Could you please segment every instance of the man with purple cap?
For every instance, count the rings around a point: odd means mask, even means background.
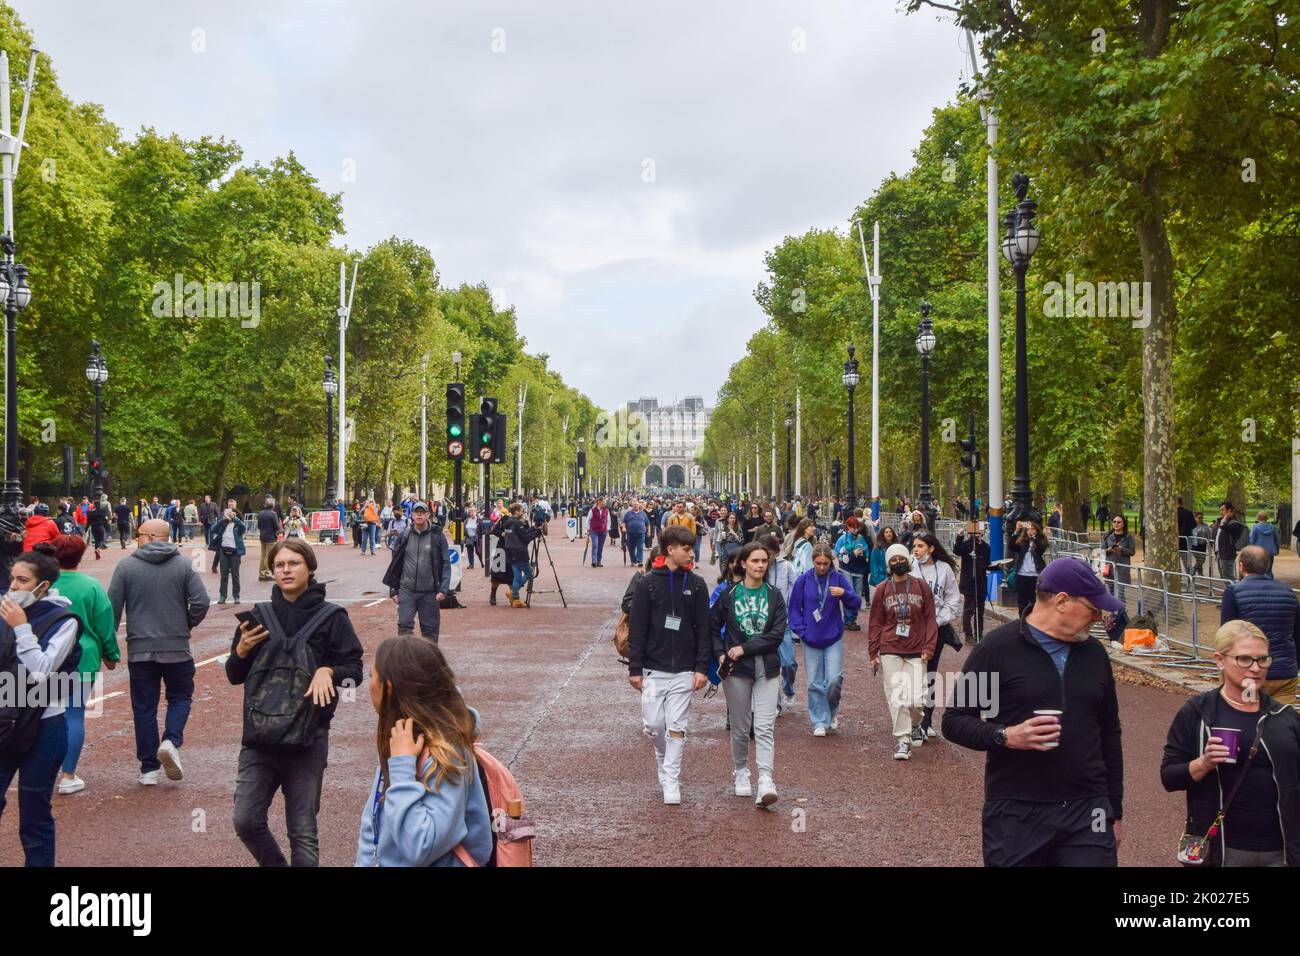
[[[1088,630],[1106,612],[1117,613],[1122,607],[1088,563],[1068,556],[1050,562],[1038,578],[1036,603],[1024,617],[993,630],[971,652],[946,706],[942,726],[943,737],[955,744],[987,752],[983,817],[983,851],[985,866],[1115,866],[1121,834],[1123,775],[1118,699],[1109,657],[1103,643],[1092,639]]]

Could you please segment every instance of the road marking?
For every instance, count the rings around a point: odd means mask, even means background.
[[[89,708],[97,704],[112,698],[124,695],[126,691],[118,691],[101,696],[103,697],[93,698],[85,702],[85,707]]]
[[[385,603],[385,599],[379,599],[363,605],[366,608],[378,606],[379,605]]]
[[[228,652],[197,663],[196,668],[215,662],[224,662],[229,656]]]

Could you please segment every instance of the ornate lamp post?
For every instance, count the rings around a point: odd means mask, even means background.
[[[1040,234],[1034,223],[1037,203],[1026,198],[1030,179],[1025,173],[1017,173],[1011,180],[1019,203],[1006,213],[1004,221],[1007,230],[1002,245],[1003,256],[1012,264],[1016,278],[1015,356],[1015,474],[1012,486],[1012,507],[1007,519],[1009,534],[1019,520],[1042,520],[1034,508],[1029,474],[1028,389],[1026,339],[1026,274],[1030,261],[1039,244]]]
[[[326,398],[327,426],[327,457],[326,480],[324,492],[324,508],[329,509],[336,509],[338,504],[336,493],[334,473],[334,446],[333,401],[338,391],[338,383],[335,377],[332,356],[325,356],[325,369],[322,388]]]
[[[859,382],[858,363],[854,357],[855,348],[851,343],[848,347],[848,358],[843,367],[842,382],[848,392],[848,479],[847,483],[848,499],[847,510],[850,515],[857,505],[855,462],[855,442],[854,391]]]
[[[787,403],[786,414],[784,424],[786,431],[786,459],[785,463],[786,469],[785,495],[787,501],[792,501],[794,496],[792,485],[791,458],[791,438],[794,421],[792,410]]]
[[[92,349],[85,372],[88,381],[93,384],[95,396],[95,428],[93,457],[100,467],[94,468],[93,481],[93,489],[94,499],[96,504],[103,493],[102,410],[102,387],[109,377],[105,360],[101,353],[99,341],[92,341]]]
[[[931,305],[923,300],[921,307],[922,318],[918,328],[915,344],[921,359],[921,406],[922,422],[920,455],[921,473],[919,495],[919,506],[926,519],[928,527],[933,530],[935,518],[930,473],[930,423],[929,376],[929,358],[936,345],[936,338],[933,331],[930,317]]]
[[[25,266],[14,261],[15,244],[11,235],[0,236],[0,252],[4,252],[0,265],[0,301],[4,302],[6,355],[5,396],[5,479],[2,510],[9,520],[5,522],[6,526],[15,529],[21,529],[20,509],[22,492],[18,476],[18,422],[16,348],[16,316],[30,304],[31,291],[27,283],[28,270]]]

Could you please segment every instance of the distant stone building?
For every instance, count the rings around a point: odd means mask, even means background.
[[[712,409],[706,408],[702,396],[690,396],[672,405],[660,405],[658,399],[644,397],[627,403],[628,413],[643,415],[649,438],[650,462],[642,476],[642,485],[654,487],[675,487],[702,488],[706,485],[704,473],[696,462],[696,456],[702,451],[705,431],[711,419]]]

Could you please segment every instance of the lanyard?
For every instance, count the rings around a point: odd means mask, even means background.
[[[677,617],[675,601],[676,597],[674,593],[674,581],[675,571],[669,570],[669,585],[671,613],[672,617]],[[684,572],[683,593],[686,581],[686,576]]]
[[[820,584],[817,585],[819,596],[819,611],[824,610],[830,585],[831,574],[829,572],[826,576],[824,585]]]
[[[382,771],[379,771],[376,789],[372,806],[373,856],[373,865],[378,866],[378,847],[380,836],[380,825],[382,810],[383,788],[383,778]]]

